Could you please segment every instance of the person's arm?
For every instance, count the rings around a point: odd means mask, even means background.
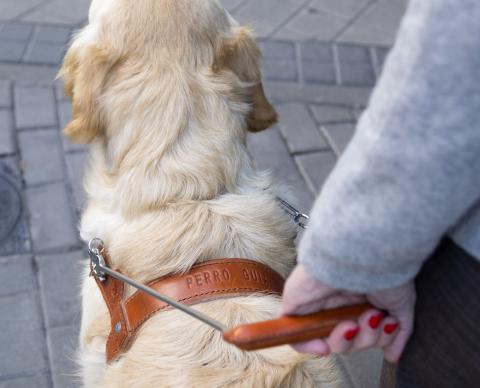
[[[369,300],[376,308],[389,311],[389,317],[383,319],[379,310],[370,310],[354,321],[340,322],[328,338],[294,346],[297,350],[321,355],[359,350],[374,346],[383,348],[386,359],[392,362],[398,361],[413,329],[415,292],[412,279],[442,237],[479,197],[480,145],[480,42],[480,2],[476,0],[411,0],[394,47],[367,109],[360,121],[354,138],[326,183],[314,207],[310,226],[299,246],[299,264],[287,280],[283,297],[282,314],[303,314],[327,308]]]
[[[355,136],[326,183],[314,207],[309,228],[301,242],[299,250],[299,260],[315,278],[331,286],[347,290],[365,292],[393,287],[403,283],[415,276],[424,261],[445,234],[480,196],[480,2],[475,0],[412,0],[399,32],[398,38],[385,66],[383,74],[373,94],[368,108],[360,119]]]

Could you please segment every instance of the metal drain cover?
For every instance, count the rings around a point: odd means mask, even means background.
[[[0,173],[0,241],[8,237],[15,227],[20,219],[22,209],[20,192],[18,190],[4,174]]]

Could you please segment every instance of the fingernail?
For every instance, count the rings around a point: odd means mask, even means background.
[[[391,334],[396,331],[399,325],[400,324],[397,323],[393,324],[389,324],[385,325],[384,330],[385,333],[387,334]]]
[[[344,335],[345,340],[350,341],[354,339],[357,335],[359,331],[359,330],[358,326],[357,328],[348,330]]]
[[[382,313],[370,317],[368,323],[371,329],[376,329],[379,327],[380,323],[384,317],[386,315]]]

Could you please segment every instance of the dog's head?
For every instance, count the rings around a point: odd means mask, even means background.
[[[63,131],[75,142],[87,143],[104,134],[108,127],[111,116],[106,107],[106,92],[120,77],[134,79],[141,66],[143,71],[161,61],[176,61],[176,65],[189,67],[188,71],[205,70],[206,65],[210,68],[212,76],[230,73],[243,85],[242,98],[252,107],[246,120],[249,131],[256,132],[265,129],[275,123],[277,118],[276,112],[265,96],[261,82],[260,62],[261,53],[248,28],[237,26],[217,0],[93,0],[90,11],[90,24],[75,37],[67,53],[59,75],[64,81],[66,94],[73,100],[73,117]]]

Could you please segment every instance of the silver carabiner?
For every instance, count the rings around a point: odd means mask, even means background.
[[[91,262],[91,271],[90,276],[93,276],[99,280],[103,282],[106,280],[106,274],[102,271],[101,267],[106,265],[103,255],[104,248],[104,244],[102,240],[98,238],[94,238],[88,242],[88,251]]]
[[[278,201],[282,207],[292,218],[295,223],[300,227],[304,229],[308,229],[308,226],[301,220],[305,220],[308,221],[310,217],[306,214],[302,213],[299,211],[294,207],[284,200],[279,197],[276,197]]]

